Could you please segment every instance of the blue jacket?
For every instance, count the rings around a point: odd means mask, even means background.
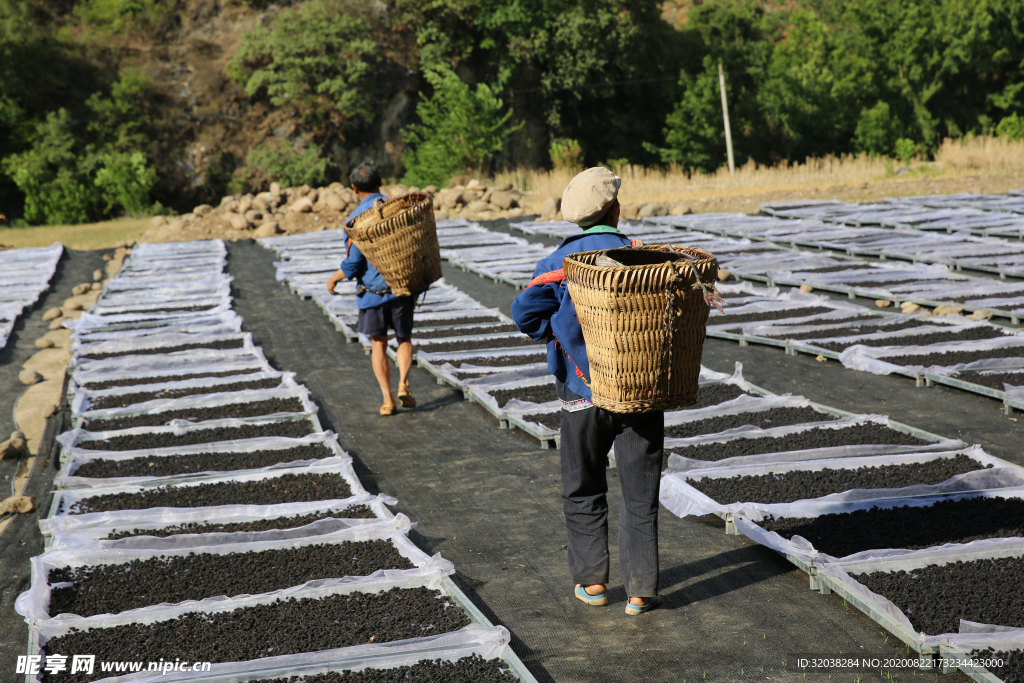
[[[568,295],[565,282],[533,285],[521,293],[512,304],[513,319],[520,331],[537,341],[547,341],[548,370],[572,392],[588,400],[592,398],[591,390],[580,377],[579,372],[589,381],[590,374],[585,342],[573,303]],[[564,257],[574,253],[631,246],[631,240],[609,226],[598,225],[565,239],[553,253],[539,262],[533,276],[561,269]]]
[[[355,244],[349,240],[349,250],[347,256],[340,266],[346,277],[355,280],[368,290],[381,291],[389,290],[387,283],[377,269],[368,261]],[[397,298],[389,291],[385,294],[376,294],[369,291],[365,291],[357,295],[357,305],[359,309],[375,308]],[[388,198],[379,193],[375,193],[363,199],[357,207],[349,216],[349,221],[373,206],[376,199],[386,200]]]

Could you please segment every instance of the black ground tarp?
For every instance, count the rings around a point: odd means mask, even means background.
[[[565,558],[565,539],[560,502],[557,452],[540,450],[537,441],[516,430],[499,431],[492,416],[416,368],[411,383],[421,407],[385,419],[377,415],[381,395],[361,346],[346,343],[313,301],[301,301],[272,278],[274,254],[252,243],[230,245],[229,269],[235,280],[236,308],[270,360],[310,388],[326,427],[339,432],[341,445],[355,457],[357,471],[367,488],[399,497],[398,509],[419,524],[412,538],[429,553],[440,552],[456,564],[455,580],[492,620],[511,629],[514,649],[540,681],[575,681],[791,680],[795,675],[786,669],[787,653],[899,653],[891,637],[887,647],[878,627],[834,596],[824,597],[807,590],[807,577],[774,553],[743,538],[724,536],[722,522],[715,517],[681,520],[663,510],[660,523],[662,608],[639,619],[626,618],[615,546],[619,497],[614,471],[610,471],[612,577],[607,608],[586,607],[573,598]],[[508,309],[515,290],[445,266],[445,277],[486,304]],[[711,366],[723,371],[734,360],[754,358],[731,353],[739,347],[708,348]],[[796,373],[780,368],[769,373],[788,384],[782,390],[805,391],[805,386],[787,386]],[[786,360],[818,369],[811,357]],[[837,368],[844,382],[857,374]],[[939,680],[935,673],[914,680]],[[877,382],[893,383],[893,378],[872,378]]]
[[[29,558],[43,552],[43,542],[36,522],[48,512],[52,480],[56,472],[55,462],[56,449],[52,440],[67,419],[65,411],[48,421],[47,431],[24,493],[33,497],[38,507],[33,513],[17,515],[0,535],[0,680],[17,680],[14,674],[17,655],[25,655],[27,644],[27,629],[22,618],[14,612],[14,601],[19,593],[27,589],[30,582]],[[33,308],[26,311],[19,319],[7,346],[0,353],[0,440],[6,439],[14,428],[13,407],[26,387],[17,380],[22,364],[37,351],[33,342],[48,332],[50,323],[42,320],[43,313],[50,307],[59,306],[70,296],[75,285],[92,281],[92,271],[103,266],[102,251],[81,252],[66,250],[49,287]],[[17,461],[0,461],[0,499],[11,495],[11,484],[18,465]]]
[[[229,245],[236,309],[272,363],[311,388],[325,427],[337,431],[367,489],[397,495],[400,510],[420,524],[411,536],[428,552],[440,552],[458,567],[455,579],[488,617],[513,631],[513,646],[540,681],[673,681],[794,680],[784,663],[793,653],[906,655],[872,622],[834,596],[824,597],[807,590],[807,578],[773,553],[743,538],[724,536],[721,521],[714,517],[680,520],[663,509],[660,528],[663,608],[637,619],[625,618],[615,547],[618,495],[614,472],[610,470],[612,555],[611,606],[591,609],[573,600],[565,560],[556,452],[540,450],[536,441],[516,430],[498,431],[493,417],[415,368],[412,380],[421,407],[388,419],[377,416],[380,394],[361,346],[347,343],[313,302],[299,300],[273,278],[273,254],[248,241]],[[939,387],[917,389],[903,379],[852,372],[834,362],[818,363],[808,356],[787,357],[778,350],[709,340],[705,348],[705,365],[726,372],[736,360],[745,362],[747,379],[776,392],[793,392],[854,412],[884,412],[920,428],[982,444],[989,452],[1019,462],[1020,428],[990,400]],[[28,558],[43,551],[35,514],[21,516],[0,538],[0,680],[14,680],[14,658],[25,651],[27,629],[12,609],[14,597],[28,586]],[[9,432],[10,408],[23,387],[16,383],[20,364],[35,350],[31,343],[47,329],[40,316],[47,306],[57,305],[100,264],[100,252],[70,252],[48,293],[0,356],[0,427]],[[508,312],[514,289],[446,266],[445,277],[486,304]],[[33,475],[29,487],[45,511],[54,469],[51,457]],[[966,677],[915,673],[912,680],[964,681]]]

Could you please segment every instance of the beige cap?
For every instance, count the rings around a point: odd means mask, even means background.
[[[605,214],[615,201],[621,182],[620,178],[604,167],[594,167],[581,172],[573,178],[563,192],[561,210],[564,219],[584,227],[589,227]]]

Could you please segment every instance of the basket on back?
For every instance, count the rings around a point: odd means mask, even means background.
[[[704,250],[690,247],[652,245],[640,247],[575,253],[563,260],[566,283],[578,317],[586,344],[590,370],[589,384],[595,405],[616,413],[631,413],[677,409],[696,402],[702,350],[709,310],[705,295],[717,296],[714,287],[718,269],[717,258]],[[597,265],[608,262],[609,258],[623,266]]]
[[[370,263],[379,271],[395,296],[404,296],[424,291],[434,282],[442,278],[441,261],[431,197],[424,193],[411,193],[405,195],[377,201],[375,205],[346,223],[346,232]]]

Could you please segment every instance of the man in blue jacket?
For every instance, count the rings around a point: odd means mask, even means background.
[[[568,561],[576,598],[590,605],[606,605],[605,588],[609,577],[607,479],[608,454],[613,445],[622,493],[619,521],[619,567],[628,597],[626,615],[638,615],[659,605],[657,518],[665,416],[661,410],[639,414],[617,414],[592,405],[586,346],[576,312],[563,280],[562,263],[566,255],[580,252],[630,247],[632,242],[617,230],[620,209],[617,196],[621,180],[605,168],[590,168],[576,176],[564,191],[561,208],[565,219],[580,225],[582,233],[566,238],[556,250],[537,265],[531,285],[513,301],[512,314],[519,329],[536,341],[547,341],[548,370],[555,376],[556,391],[561,401],[561,466],[563,506],[568,537]]]
[[[371,363],[383,396],[383,403],[379,411],[380,415],[393,415],[396,409],[395,398],[391,391],[389,359],[386,352],[389,328],[393,329],[398,342],[397,360],[400,376],[398,390],[398,399],[404,407],[416,407],[416,401],[409,388],[408,377],[412,362],[412,345],[411,340],[415,296],[398,297],[393,294],[380,272],[368,261],[355,244],[347,240],[348,252],[338,271],[329,278],[326,289],[334,295],[336,283],[347,278],[358,282],[357,304],[359,311],[357,330],[371,339]],[[350,173],[350,182],[362,201],[350,215],[350,219],[371,208],[377,200],[383,201],[388,199],[380,193],[381,179],[377,170],[371,164],[362,164]]]

